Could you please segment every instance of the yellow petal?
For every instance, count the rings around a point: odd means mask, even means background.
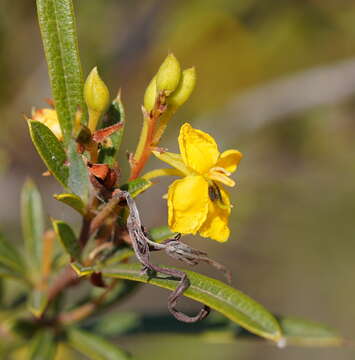
[[[230,234],[230,230],[228,226],[228,222],[231,209],[229,196],[227,192],[221,187],[220,188],[223,204],[222,206],[218,201],[213,201],[209,200],[209,208],[207,218],[203,225],[201,227],[199,231],[201,236],[210,238],[220,242],[224,242],[228,240]]]
[[[167,163],[185,175],[190,175],[191,173],[187,168],[184,163],[182,159],[180,154],[173,153],[167,152],[163,152],[153,151],[152,153],[159,159]]]
[[[184,162],[188,167],[200,174],[206,173],[209,169],[215,165],[219,157],[219,153],[217,145],[214,139],[208,134],[200,130],[192,128],[190,124],[186,123],[180,128],[179,144],[181,155]]]
[[[32,115],[32,119],[41,122],[47,126],[54,134],[59,140],[62,140],[62,133],[57,115],[56,110],[47,108],[43,108],[45,109],[39,109],[33,112]]]
[[[168,223],[171,230],[175,232],[186,234],[190,233],[195,234],[206,220],[208,209],[209,196],[208,195],[208,182],[201,176],[188,176],[182,179],[174,181],[170,186],[168,192]]]
[[[237,150],[232,150],[227,150],[223,152],[220,156],[219,160],[217,162],[216,166],[224,168],[226,170],[231,173],[235,171],[243,155]]]

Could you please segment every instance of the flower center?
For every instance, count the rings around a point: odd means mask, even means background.
[[[219,189],[218,185],[213,182],[211,183],[213,184],[209,185],[208,190],[210,200],[213,202],[219,201],[223,203],[223,201],[220,189]]]

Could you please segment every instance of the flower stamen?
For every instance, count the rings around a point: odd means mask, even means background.
[[[211,169],[208,174],[209,179],[223,184],[230,187],[234,187],[236,182],[229,177],[230,173],[226,170],[222,168],[216,167],[215,167]]]
[[[232,173],[226,170],[226,169],[222,167],[217,166],[212,168],[211,168],[210,172],[218,172],[223,174],[227,176],[230,176],[231,174]]]

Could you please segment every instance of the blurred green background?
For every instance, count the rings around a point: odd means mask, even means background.
[[[207,250],[215,259],[223,262],[234,271],[234,285],[259,301],[275,313],[299,316],[329,324],[350,339],[355,337],[354,277],[355,265],[355,184],[355,1],[347,0],[114,0],[76,0],[81,55],[85,74],[96,64],[114,94],[121,87],[127,113],[127,132],[121,155],[121,165],[127,169],[125,150],[134,151],[141,122],[140,108],[145,87],[167,53],[173,51],[184,67],[196,65],[198,73],[198,85],[190,101],[176,115],[160,145],[176,152],[178,129],[185,120],[216,137],[221,149],[236,148],[245,154],[236,176],[238,186],[232,192],[235,208],[231,219],[232,235],[228,243],[220,244],[204,239],[188,239],[191,245]],[[51,97],[35,11],[35,1],[0,0],[0,109],[1,119],[0,148],[1,228],[15,241],[19,241],[19,194],[21,186],[27,176],[33,177],[43,192],[48,215],[73,219],[64,206],[58,205],[49,194],[61,191],[53,179],[41,177],[44,167],[31,144],[23,114],[30,114],[32,106],[45,107],[44,99]],[[239,341],[233,344],[207,343],[186,337],[169,337],[164,335],[117,339],[142,360],[159,359],[290,359],[354,359],[355,351],[351,349],[310,349],[288,348],[280,350],[268,344]],[[166,223],[166,204],[161,198],[169,182],[164,180],[154,190],[144,194],[139,202],[146,227]],[[163,290],[146,287],[120,307],[124,310],[137,310],[148,313],[165,313],[167,293]],[[149,168],[161,165],[152,159]],[[201,267],[201,271],[208,273],[208,269]]]

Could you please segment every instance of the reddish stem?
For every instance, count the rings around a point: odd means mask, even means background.
[[[161,92],[157,98],[155,108],[150,112],[148,120],[148,130],[144,148],[142,154],[139,159],[134,159],[134,160],[129,181],[136,179],[140,174],[151,154],[152,148],[156,127],[157,122],[160,117],[166,110],[166,97],[164,93],[165,92]]]
[[[149,120],[149,124],[147,137],[145,145],[144,150],[140,158],[134,164],[129,181],[131,181],[137,178],[140,174],[151,154],[151,145],[153,141],[156,122],[157,121],[157,117],[150,117]]]

